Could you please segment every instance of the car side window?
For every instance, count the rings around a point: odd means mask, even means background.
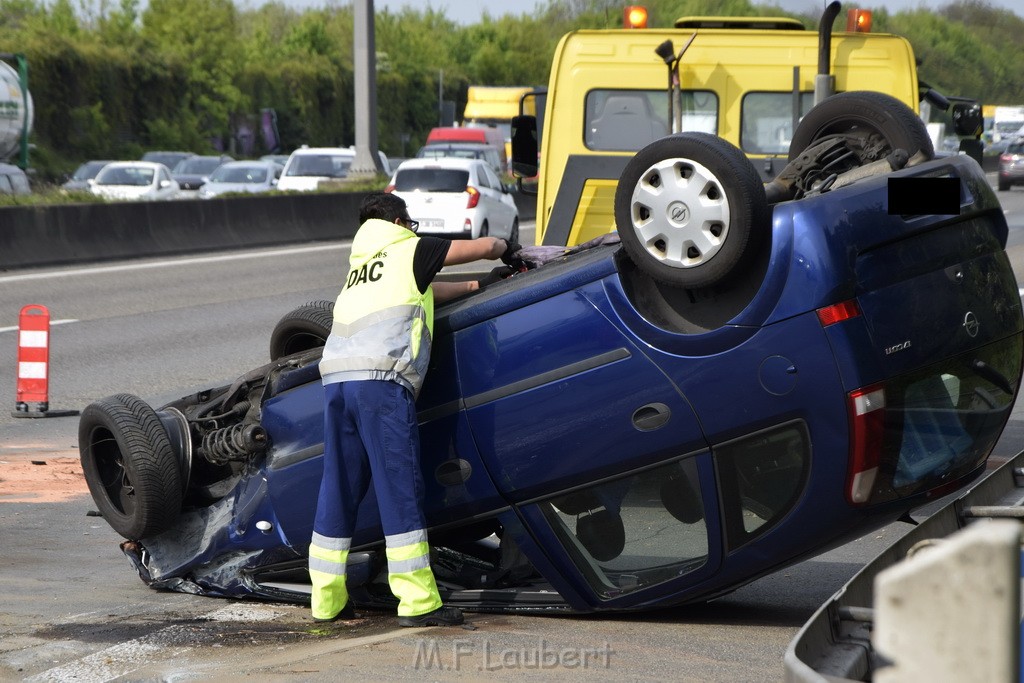
[[[474,169],[474,172],[478,179],[477,181],[480,186],[487,188],[493,188],[492,184],[485,168],[479,166]]]
[[[499,191],[504,191],[504,188],[500,178],[498,178],[497,174],[490,169],[485,169],[490,181],[493,188]]]

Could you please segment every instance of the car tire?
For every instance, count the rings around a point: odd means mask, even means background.
[[[920,150],[928,160],[934,157],[934,147],[925,124],[911,108],[896,98],[881,92],[851,91],[830,96],[812,108],[802,119],[794,132],[789,149],[789,159],[793,160],[813,144],[830,135],[854,136],[864,138],[879,136],[885,141],[883,145],[865,145],[873,149],[871,158],[861,159],[861,163],[883,158],[895,149],[903,149],[912,157]]]
[[[663,138],[640,150],[627,164],[620,178],[615,197],[615,218],[620,237],[627,254],[640,271],[661,283],[687,289],[699,289],[721,284],[742,271],[768,240],[771,222],[771,214],[760,177],[752,164],[738,148],[717,136],[703,133],[687,133]]]
[[[279,320],[272,333],[270,343],[270,359],[275,361],[283,357],[322,346],[325,344],[332,327],[334,302],[321,300],[306,303],[289,312]]]
[[[117,394],[92,403],[83,410],[79,424],[79,445],[82,469],[91,494],[103,517],[117,533],[129,540],[138,540],[156,535],[170,528],[181,512],[183,497],[180,464],[164,426],[154,410],[140,398],[130,394]]]
[[[519,244],[519,221],[517,217],[513,221],[508,242]]]
[[[1007,191],[1011,188],[1011,184],[1007,181],[1000,179],[998,182],[998,191]]]
[[[479,237],[484,237],[489,236],[489,223],[485,220],[482,225],[480,230]]]

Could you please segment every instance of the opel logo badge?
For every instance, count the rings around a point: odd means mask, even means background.
[[[669,218],[673,223],[680,224],[684,224],[689,220],[690,214],[688,206],[684,202],[675,201],[670,204],[667,209]]]
[[[979,332],[980,325],[974,313],[969,311],[965,314],[962,325],[964,329],[971,338],[975,338]]]

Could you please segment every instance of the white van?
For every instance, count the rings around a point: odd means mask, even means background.
[[[293,152],[286,163],[277,186],[279,191],[316,191],[322,181],[332,181],[345,178],[355,157],[355,151],[350,148],[313,148],[304,146]]]

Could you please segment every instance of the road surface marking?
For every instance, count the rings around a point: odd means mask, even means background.
[[[311,246],[252,253],[248,252],[211,256],[116,265],[22,274],[0,277],[0,283],[58,278],[81,275],[103,274],[137,270],[142,270],[187,265],[224,262],[228,261],[271,257],[347,248],[351,245],[351,240],[346,240],[339,243],[327,243]]]

